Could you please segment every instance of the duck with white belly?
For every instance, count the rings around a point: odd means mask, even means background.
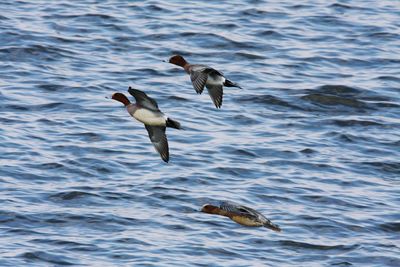
[[[229,80],[219,71],[206,65],[198,64],[191,64],[186,61],[181,55],[175,55],[170,58],[168,62],[182,67],[189,74],[194,88],[197,93],[200,94],[203,92],[204,87],[206,87],[213,102],[216,108],[221,108],[223,99],[223,86],[232,87],[236,87],[241,88],[239,85]]]
[[[169,127],[177,129],[181,129],[180,123],[167,117],[164,113],[161,112],[155,100],[149,97],[142,91],[129,87],[128,91],[135,99],[137,103],[131,103],[125,95],[121,93],[114,93],[111,98],[124,104],[129,114],[137,120],[144,124],[151,141],[161,157],[163,161],[168,162],[169,160],[169,152],[168,141],[166,135],[166,127]]]

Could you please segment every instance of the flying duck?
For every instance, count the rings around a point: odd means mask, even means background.
[[[201,211],[205,213],[214,214],[228,217],[232,220],[239,224],[246,226],[257,227],[265,227],[275,231],[280,232],[281,228],[277,225],[274,224],[268,219],[256,210],[231,202],[226,201],[221,203],[219,207],[210,204],[206,204],[202,207]]]
[[[191,64],[186,61],[181,55],[175,55],[170,58],[168,62],[182,67],[189,74],[194,88],[197,93],[200,94],[203,92],[204,86],[206,87],[213,102],[216,108],[221,108],[222,103],[223,99],[223,86],[232,87],[236,87],[241,88],[238,84],[234,83],[226,78],[224,76],[221,72],[215,69],[205,65],[197,64]]]
[[[144,124],[151,141],[161,157],[163,161],[168,162],[169,160],[169,149],[166,134],[166,127],[169,127],[177,129],[181,129],[180,123],[167,117],[159,109],[156,101],[148,96],[142,91],[129,87],[128,91],[135,99],[137,103],[131,103],[125,95],[121,93],[115,93],[112,95],[112,99],[119,101],[125,106],[129,114],[137,120]]]

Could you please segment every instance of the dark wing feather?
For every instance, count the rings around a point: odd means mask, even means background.
[[[223,94],[223,88],[221,84],[221,86],[215,85],[207,85],[207,80],[209,76],[223,76],[222,73],[210,67],[203,65],[192,65],[190,71],[190,75],[193,86],[197,93],[200,94],[203,92],[204,86],[206,86],[213,102],[216,107],[220,108],[222,104]]]
[[[153,126],[145,125],[146,129],[148,132],[150,139],[158,153],[159,153],[164,162],[168,162],[169,160],[169,150],[167,138],[165,132],[167,127],[163,126]]]
[[[194,88],[196,92],[196,93],[200,94],[202,93],[208,77],[208,75],[206,72],[202,71],[193,71],[190,73],[190,77]]]
[[[226,201],[221,203],[220,206],[221,209],[226,211],[242,215],[244,216],[257,217],[258,212],[250,208],[231,202]]]
[[[220,108],[222,104],[223,98],[223,86],[221,85],[206,85],[207,88],[210,96],[214,104],[217,108]]]
[[[148,96],[143,92],[139,90],[131,88],[129,88],[128,91],[135,99],[137,103],[137,104],[151,110],[156,111],[160,111],[159,109],[156,101]]]
[[[205,65],[197,64],[192,64],[190,68],[190,75],[192,83],[194,88],[198,94],[201,94],[207,81],[208,77],[208,75],[218,75],[222,76],[222,73],[212,68]]]
[[[215,69],[208,67],[206,71],[207,71],[209,75],[214,76],[224,76],[223,73]]]

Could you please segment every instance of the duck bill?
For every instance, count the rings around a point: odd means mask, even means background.
[[[265,225],[264,223],[264,227],[265,227],[272,230],[276,232],[280,232],[282,231],[280,227],[277,225],[270,223],[266,223]]]

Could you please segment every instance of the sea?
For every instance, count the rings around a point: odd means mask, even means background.
[[[400,2],[395,0],[270,1],[262,0],[203,1],[165,0],[136,1],[120,0],[2,0],[0,4],[0,266],[350,266],[400,266]],[[169,163],[163,162],[151,143],[143,124],[133,119],[121,103],[110,98],[114,92],[124,93],[133,101],[127,90],[130,85],[156,100],[161,111],[182,124],[182,130],[167,128],[170,157]],[[174,54],[180,54],[190,63],[205,64],[219,71],[243,88],[225,87],[222,109],[215,108],[206,90],[197,95],[189,77],[181,67],[166,62]],[[225,217],[199,212],[204,204],[218,205],[223,201],[232,201],[258,211],[283,230],[278,233],[268,229],[242,226]]]

